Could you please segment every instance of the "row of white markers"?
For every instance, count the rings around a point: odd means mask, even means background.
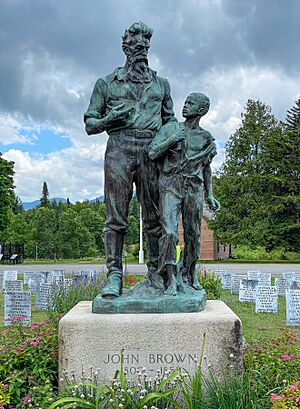
[[[0,291],[4,289],[4,326],[9,326],[17,322],[21,323],[25,326],[31,324],[31,294],[35,292],[35,306],[37,310],[45,311],[52,307],[53,293],[54,286],[62,286],[65,288],[71,286],[73,282],[73,278],[65,278],[65,270],[54,270],[49,272],[25,272],[23,277],[24,281],[18,279],[18,271],[8,271],[0,272]],[[82,276],[90,279],[97,273],[94,271],[83,271],[76,276]],[[23,291],[23,284],[28,285],[29,291]]]
[[[223,269],[213,272],[220,277],[223,289],[231,290],[232,294],[238,294],[240,302],[255,302],[255,308],[257,313],[264,312],[276,313],[278,310],[278,296],[283,295],[286,297],[286,307],[287,325],[300,325],[300,275],[293,272],[283,273],[283,278],[275,278],[275,285],[271,286],[271,274],[250,271],[245,275],[241,275],[233,274]],[[43,310],[47,310],[51,305],[53,293],[53,285],[58,284],[67,287],[71,285],[74,279],[64,278],[64,270],[54,270],[50,272],[32,272],[24,273],[24,284],[28,285],[30,291],[23,291],[23,282],[17,279],[17,271],[6,271],[0,274],[0,289],[4,288],[4,326],[11,325],[16,320],[16,317],[23,317],[22,319],[17,318],[24,325],[30,325],[31,319],[31,294],[33,291],[36,295],[36,309]],[[90,271],[80,272],[80,275],[91,279],[96,272]]]
[[[278,296],[286,296],[286,315],[287,325],[300,326],[300,275],[293,272],[287,272],[282,274],[282,278],[275,278],[275,285],[271,286],[271,274],[254,271],[250,271],[245,275],[240,275],[231,273],[226,270],[218,270],[213,272],[220,278],[223,289],[230,290],[232,294],[239,295],[239,302],[254,302],[256,314],[264,312],[271,313],[277,313],[278,309]]]

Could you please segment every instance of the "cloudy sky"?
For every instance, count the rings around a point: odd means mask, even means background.
[[[5,158],[15,162],[15,176],[16,192],[25,202],[41,196],[42,182],[47,181],[51,197],[68,197],[73,201],[93,198],[103,193],[103,161],[107,134],[86,136],[81,118],[87,107],[93,86],[97,78],[108,74],[125,62],[121,47],[121,39],[124,29],[141,19],[154,29],[149,56],[150,66],[169,81],[177,117],[181,120],[181,107],[185,98],[191,91],[205,92],[211,98],[211,110],[203,120],[203,126],[212,132],[216,138],[219,153],[214,162],[214,169],[221,165],[224,154],[224,145],[230,135],[240,124],[240,115],[248,99],[259,99],[271,106],[274,114],[279,119],[283,119],[300,94],[300,0],[55,0],[0,0],[0,150]]]

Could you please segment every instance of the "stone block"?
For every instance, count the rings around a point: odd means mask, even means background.
[[[60,379],[65,369],[69,375],[74,374],[77,381],[81,378],[82,370],[90,374],[90,367],[99,371],[99,377],[100,381],[106,382],[113,378],[116,370],[120,368],[120,352],[124,348],[124,365],[128,379],[137,380],[137,373],[145,367],[148,375],[152,377],[156,375],[157,371],[163,372],[180,367],[192,372],[196,369],[202,348],[205,334],[204,355],[202,366],[203,373],[207,374],[210,367],[217,376],[231,367],[242,370],[242,328],[240,319],[221,301],[208,301],[205,310],[197,313],[155,314],[92,314],[91,309],[91,302],[80,302],[61,319],[59,326],[59,363]]]

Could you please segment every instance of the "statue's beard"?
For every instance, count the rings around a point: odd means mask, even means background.
[[[127,55],[126,68],[127,66],[127,75],[129,79],[135,82],[149,82],[150,80],[149,68],[147,56],[142,55],[138,54],[139,55]]]

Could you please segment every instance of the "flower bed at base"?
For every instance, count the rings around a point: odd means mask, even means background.
[[[57,322],[46,321],[33,323],[31,327],[24,327],[16,320],[13,326],[5,329],[0,333],[0,380],[5,383],[5,394],[3,394],[3,387],[0,391],[0,404],[2,394],[9,400],[4,402],[4,408],[20,408],[31,407],[44,409],[48,407],[49,398],[53,399],[53,393],[57,389],[58,379],[58,343]]]
[[[272,407],[275,409],[300,408],[300,381],[298,381],[283,389],[282,393],[278,394],[272,393],[270,397],[273,405]]]
[[[296,334],[290,331],[286,331],[280,336],[271,340],[263,345],[259,344],[254,344],[246,349],[244,358],[245,364],[245,369],[249,374],[253,383],[253,388],[256,388],[261,396],[265,395],[269,397],[273,394],[280,394],[284,388],[300,380],[300,342]]]
[[[143,394],[144,399],[151,391],[153,400],[146,401],[142,407],[164,409],[179,408],[169,399],[178,396],[178,388],[185,393],[184,401],[180,403],[180,408],[197,409],[271,409],[300,408],[296,399],[299,394],[300,370],[300,341],[296,334],[288,330],[280,336],[265,343],[248,345],[244,355],[245,371],[241,378],[232,373],[225,378],[223,384],[214,379],[206,380],[207,392],[206,397],[202,396],[201,381],[201,372],[189,376],[176,373],[166,374],[170,382],[164,384],[164,388],[169,388],[163,397],[158,385],[149,384],[150,378],[146,378],[148,384],[133,385],[129,383],[129,389],[136,392],[135,398],[140,391],[147,389]],[[57,324],[59,317],[51,312],[51,321],[33,323],[30,327],[22,327],[20,319],[16,318],[13,327],[0,328],[0,409],[18,409],[35,408],[48,409],[51,403],[66,396],[66,392],[59,396],[57,388],[58,346]],[[75,287],[67,292],[57,293],[56,312],[65,313],[80,300],[91,299],[99,289],[99,282],[94,285]],[[89,391],[95,391],[93,376],[87,385],[78,385],[72,392],[68,402],[75,398],[81,400],[76,402],[75,408],[116,409],[115,401],[104,407],[100,401],[97,407]],[[220,282],[204,272],[199,279],[208,290],[208,298],[218,298]],[[143,276],[135,276],[127,275],[124,281],[124,287],[129,287],[146,278]],[[122,401],[117,404],[129,409],[138,407],[128,400],[128,406],[123,405]],[[115,385],[119,394],[123,388],[119,388],[120,378]],[[111,389],[106,389],[106,393],[111,393]],[[63,409],[63,405],[54,406]],[[98,389],[105,386],[98,385]],[[88,402],[82,403],[85,398]],[[112,388],[113,384],[106,387]]]

